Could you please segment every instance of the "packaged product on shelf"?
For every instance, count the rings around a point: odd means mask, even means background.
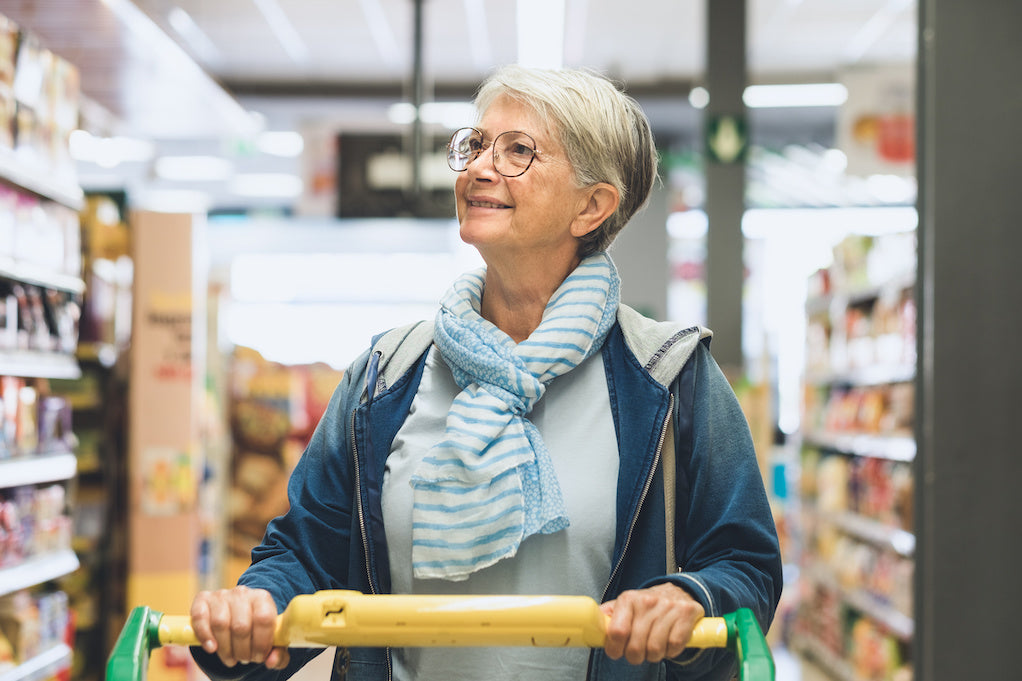
[[[17,349],[18,339],[18,320],[17,299],[12,290],[11,282],[0,278],[0,352]]]
[[[69,617],[66,595],[60,591],[33,596],[27,589],[0,598],[0,630],[10,646],[12,658],[17,662],[24,662],[64,642],[67,632]]]
[[[0,15],[0,151],[14,149],[14,131],[16,108],[16,102],[13,88],[15,73],[16,52],[18,43],[18,28],[16,24],[6,17]]]
[[[66,234],[68,230],[66,223],[74,220],[75,213],[71,209],[50,201],[44,201],[23,192],[17,199],[14,240],[14,257],[19,262],[37,266],[49,272],[59,273],[63,271],[66,265]]]
[[[67,264],[66,250],[67,246],[66,240],[68,231],[66,224],[70,221],[77,224],[77,214],[71,209],[61,204],[50,201],[40,203],[40,210],[36,213],[37,220],[34,225],[35,233],[34,243],[36,248],[30,255],[30,262],[38,265],[50,273],[63,273]]]
[[[14,129],[14,147],[19,163],[23,163],[27,167],[37,170],[43,166],[39,151],[42,145],[40,140],[41,132],[41,123],[35,110],[17,100],[15,104]]]
[[[38,445],[38,414],[37,407],[38,391],[32,386],[25,385],[19,389],[17,395],[17,414],[15,444],[16,451],[22,454],[27,454],[36,452]]]
[[[3,529],[2,553],[0,553],[0,565],[10,566],[19,564],[30,556],[35,527],[32,509],[33,495],[30,487],[18,487],[0,490],[0,525]]]
[[[57,484],[38,488],[28,486],[0,489],[0,566],[11,566],[19,564],[32,557],[71,549],[72,521],[67,512],[66,491],[62,485]]]
[[[824,512],[838,512],[847,510],[849,506],[849,490],[850,464],[847,458],[842,456],[828,456],[823,458],[817,470],[817,508]]]
[[[0,493],[0,568],[18,563],[23,559],[21,550],[22,544],[22,531],[18,508],[13,499],[8,499],[6,493]]]
[[[0,675],[17,666],[13,645],[7,638],[1,630],[0,633]]]
[[[898,672],[905,667],[900,641],[868,618],[860,617],[853,620],[849,630],[849,656],[853,670],[857,678],[873,681],[894,681]]]
[[[41,139],[42,117],[39,111],[45,108],[44,93],[44,85],[52,56],[40,43],[35,35],[22,30],[19,40],[19,46],[16,59],[13,89],[17,105],[15,132],[15,148],[20,161],[38,169],[44,166],[44,159],[40,152],[43,147]]]
[[[30,313],[32,317],[32,327],[30,335],[29,347],[34,350],[46,352],[53,352],[56,348],[56,340],[50,329],[47,318],[43,291],[39,286],[26,285],[26,291]]]
[[[40,647],[41,637],[39,611],[37,605],[26,591],[20,591],[0,599],[0,629],[13,646],[15,661],[22,662],[38,654]]]
[[[39,400],[38,419],[39,426],[38,449],[40,453],[64,453],[71,452],[73,446],[72,417],[71,406],[65,398],[57,396],[46,396]]]
[[[0,396],[3,405],[2,420],[2,442],[12,455],[17,455],[17,414],[19,401],[18,394],[21,387],[25,385],[24,379],[3,375],[0,379]]]
[[[77,212],[58,204],[54,204],[59,210],[57,218],[62,234],[63,256],[59,270],[70,276],[81,277],[82,273],[83,261],[80,219]]]
[[[75,166],[70,154],[69,136],[78,124],[79,102],[79,74],[77,68],[66,60],[54,55],[48,79],[47,98],[50,102],[51,120],[49,144],[51,169],[58,181],[70,183],[76,182]]]
[[[17,220],[17,209],[19,197],[19,192],[10,187],[0,184],[0,257],[4,258],[13,257],[15,252],[15,247]]]
[[[71,522],[66,513],[66,492],[63,485],[57,484],[35,489],[33,495],[34,533],[30,550],[33,555],[40,555],[69,549],[71,544]]]
[[[12,92],[14,81],[16,54],[19,30],[17,24],[6,16],[0,15],[0,90],[6,90]]]
[[[0,149],[5,151],[14,147],[14,128],[16,119],[17,105],[13,97],[11,90],[5,87],[0,87]]]

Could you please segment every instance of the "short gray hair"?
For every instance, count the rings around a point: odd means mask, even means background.
[[[477,94],[474,104],[481,115],[498,97],[507,96],[525,104],[535,111],[547,128],[546,132],[555,135],[565,150],[579,186],[586,187],[601,182],[609,183],[618,190],[620,197],[618,209],[597,228],[580,240],[579,255],[584,257],[607,248],[633,215],[645,205],[657,175],[658,159],[648,119],[637,102],[604,76],[588,70],[564,69],[537,69],[513,65],[503,67],[484,81]]]

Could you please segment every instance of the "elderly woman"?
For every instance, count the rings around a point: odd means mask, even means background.
[[[191,608],[193,627],[203,646],[192,653],[213,679],[290,675],[310,658],[311,652],[271,647],[274,616],[297,594],[344,587],[368,593],[494,594],[579,594],[595,598],[609,617],[605,648],[367,648],[339,651],[334,673],[352,679],[551,679],[731,679],[734,661],[726,651],[684,650],[697,619],[749,606],[766,629],[782,589],[778,544],[746,422],[728,384],[708,352],[709,331],[647,320],[619,302],[619,277],[605,249],[644,202],[656,177],[656,154],[648,122],[638,105],[607,80],[589,72],[508,67],[484,82],[476,100],[481,116],[476,126],[455,132],[449,145],[461,238],[480,252],[486,267],[458,278],[443,299],[436,319],[385,333],[347,370],[289,484],[290,511],[272,522],[237,588],[198,594]]]

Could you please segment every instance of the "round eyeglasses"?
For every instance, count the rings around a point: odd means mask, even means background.
[[[462,172],[491,145],[493,150],[493,163],[496,171],[506,177],[517,177],[526,172],[536,157],[537,152],[535,140],[526,133],[519,131],[507,131],[497,136],[489,146],[485,143],[483,133],[475,128],[467,127],[455,131],[448,145],[447,161],[449,166],[453,171]]]

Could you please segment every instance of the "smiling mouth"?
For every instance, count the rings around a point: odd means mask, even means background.
[[[468,201],[468,205],[472,207],[488,208],[495,209],[504,209],[508,208],[506,205],[489,202],[481,201]]]

